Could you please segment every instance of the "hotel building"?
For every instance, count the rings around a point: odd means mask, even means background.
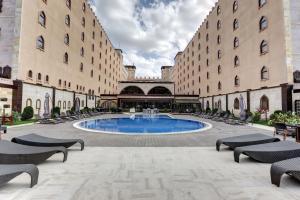
[[[116,94],[118,87],[118,81],[127,79],[127,72],[124,68],[123,63],[122,50],[114,48],[105,31],[86,0],[0,0],[0,99],[0,108],[3,104],[10,105],[10,109],[21,111],[26,106],[31,106],[35,109],[35,114],[43,114],[45,97],[48,96],[51,102],[51,107],[58,106],[64,111],[71,109],[76,99],[80,100],[80,107],[82,108],[87,106],[91,108],[101,104],[100,99],[100,94]]]
[[[185,49],[177,54],[175,58],[175,65],[172,70],[172,78],[175,82],[175,93],[183,95],[199,95],[201,105],[203,109],[210,108],[217,108],[232,111],[237,115],[240,111],[240,101],[244,101],[245,108],[251,111],[262,110],[268,110],[270,114],[277,110],[290,111],[294,108],[298,113],[300,108],[299,103],[300,97],[297,82],[298,72],[300,68],[300,1],[296,0],[219,0],[199,28]]]

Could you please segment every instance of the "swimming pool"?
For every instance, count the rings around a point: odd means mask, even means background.
[[[156,115],[152,116],[146,115],[132,115],[132,116],[116,118],[98,119],[89,120],[76,123],[74,127],[84,130],[93,132],[110,133],[120,134],[137,135],[155,135],[168,134],[189,133],[202,131],[210,128],[210,125],[202,122],[191,120],[179,119],[171,117],[167,115]]]

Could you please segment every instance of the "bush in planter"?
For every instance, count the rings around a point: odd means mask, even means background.
[[[54,117],[55,117],[55,114],[60,115],[60,107],[54,107],[51,112],[51,116]]]
[[[217,113],[219,109],[217,108],[213,109],[212,112],[213,114]]]
[[[252,122],[257,122],[261,120],[261,113],[260,112],[256,112],[252,115],[253,117]]]
[[[211,111],[212,110],[208,107],[207,109],[206,107],[206,113],[210,113]]]
[[[30,106],[26,106],[28,107],[25,107],[22,114],[21,115],[21,120],[24,121],[34,118],[33,117],[34,112],[32,107]]]

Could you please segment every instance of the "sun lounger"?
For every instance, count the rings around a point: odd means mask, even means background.
[[[19,175],[23,173],[25,173],[29,174],[31,178],[31,182],[30,186],[32,187],[37,184],[38,180],[39,172],[38,168],[34,165],[30,164],[21,164],[19,165],[0,165],[0,186],[1,186],[8,182]]]
[[[248,134],[250,135],[245,135],[230,137],[226,138],[218,139],[216,143],[216,150],[219,151],[220,149],[221,144],[223,144],[227,146],[229,146],[229,148],[234,149],[238,147],[248,146],[251,145],[262,144],[267,143],[276,142],[280,141],[280,139],[263,134]]]
[[[29,135],[19,136],[21,137],[16,137],[11,140],[12,142],[24,145],[34,146],[45,147],[51,147],[62,146],[66,148],[68,148],[77,143],[79,143],[81,146],[81,150],[85,149],[84,148],[84,141],[80,139],[59,139],[46,137],[35,134],[27,134]]]
[[[273,184],[274,184],[279,187],[280,186],[281,178],[283,174],[287,174],[300,181],[300,158],[294,158],[292,159],[286,160],[278,162],[272,164],[270,172],[272,185]]]
[[[239,147],[235,148],[234,153],[234,160],[239,163],[239,158],[240,154],[244,154],[257,161],[265,163],[272,163],[297,157],[300,157],[300,144],[294,142],[288,141],[279,141],[281,142],[276,142],[264,144],[254,145],[242,147]]]
[[[64,154],[63,162],[67,161],[67,157],[68,153],[66,148],[62,147],[37,147],[22,145],[11,142],[4,140],[0,140],[0,164],[38,164],[43,162],[53,155],[53,154],[61,152]]]

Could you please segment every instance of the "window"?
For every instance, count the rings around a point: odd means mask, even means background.
[[[221,82],[218,82],[218,90],[222,90],[222,86]]]
[[[85,37],[85,33],[83,31],[81,34],[81,39],[84,43]]]
[[[265,95],[263,95],[260,100],[260,109],[263,110],[268,111],[269,109],[269,100],[267,96]]]
[[[240,86],[240,80],[238,76],[236,76],[234,80],[234,85],[236,86]]]
[[[220,44],[221,44],[221,36],[219,34],[217,38],[217,43]]]
[[[93,73],[94,75],[93,70],[91,70],[90,75],[92,77],[93,77]]]
[[[269,78],[269,71],[267,67],[265,65],[261,70],[261,80],[268,80]]]
[[[259,24],[260,31],[261,31],[265,30],[268,26],[268,21],[266,17],[264,16],[262,17],[261,18]]]
[[[66,109],[66,101],[64,101],[63,104],[63,109]]]
[[[86,4],[84,3],[83,2],[82,7],[83,12],[87,11],[86,10]]]
[[[221,7],[219,5],[217,8],[217,14],[218,16],[221,12]]]
[[[32,78],[33,74],[34,73],[30,70],[29,69],[27,76],[29,77],[27,78]]]
[[[206,49],[206,53],[209,54],[209,47],[207,45]]]
[[[70,111],[71,108],[71,101],[68,101],[68,106],[67,106]]]
[[[218,50],[218,54],[217,55],[218,59],[221,59],[222,55],[222,54],[221,50]]]
[[[93,26],[94,28],[96,24],[96,20],[94,19],[93,19]]]
[[[86,18],[82,17],[82,26],[85,27],[85,19]]]
[[[234,19],[233,26],[233,30],[235,30],[239,28],[239,23],[237,19]]]
[[[239,41],[238,37],[235,37],[234,40],[234,48],[237,48],[239,45]]]
[[[267,2],[267,0],[258,0],[259,6],[259,8],[262,8]]]
[[[210,75],[208,71],[207,73],[207,79],[211,78],[210,77]]]
[[[80,72],[83,72],[83,63],[81,63],[80,66]]]
[[[235,110],[239,110],[240,105],[239,104],[239,100],[240,99],[236,98],[234,100],[234,108]]]
[[[38,73],[37,77],[37,81],[41,81],[42,77],[41,73]]]
[[[65,44],[68,45],[69,45],[69,34],[65,34],[64,41]]]
[[[2,13],[3,4],[3,0],[0,0],[0,13]]]
[[[38,99],[36,101],[36,109],[39,110],[41,109],[41,101],[42,100]]]
[[[32,101],[29,97],[26,101],[26,107],[31,106],[32,108]]]
[[[240,65],[240,61],[238,56],[235,56],[234,61],[234,66],[236,67]]]
[[[44,50],[45,46],[44,38],[41,36],[39,36],[36,41],[36,48],[40,50]]]
[[[269,49],[267,41],[263,40],[260,45],[260,54],[263,55],[267,53],[268,53]]]
[[[65,24],[68,26],[70,26],[70,16],[68,15],[66,15],[65,20]]]
[[[58,107],[61,108],[61,101],[59,99],[58,103]]]
[[[206,34],[206,41],[209,41],[209,34]]]
[[[68,64],[69,58],[68,53],[65,53],[64,55],[64,59],[63,60],[65,64]]]
[[[233,13],[235,13],[238,9],[238,2],[236,1],[234,1],[233,6]]]
[[[220,64],[218,67],[218,74],[221,74],[222,70]]]
[[[217,26],[218,31],[221,27],[221,22],[222,21],[218,20],[217,25]]]
[[[47,74],[45,77],[45,83],[49,83],[49,76]]]
[[[209,22],[207,20],[206,25],[206,29],[210,28],[209,27]]]
[[[84,50],[83,46],[80,50],[80,54],[83,58],[84,56]]]
[[[71,8],[71,0],[66,0],[66,5],[70,10]]]
[[[46,16],[44,12],[42,10],[39,14],[38,22],[41,26],[45,27],[46,25]]]
[[[207,87],[207,93],[211,92],[210,91],[210,89],[208,85]]]

